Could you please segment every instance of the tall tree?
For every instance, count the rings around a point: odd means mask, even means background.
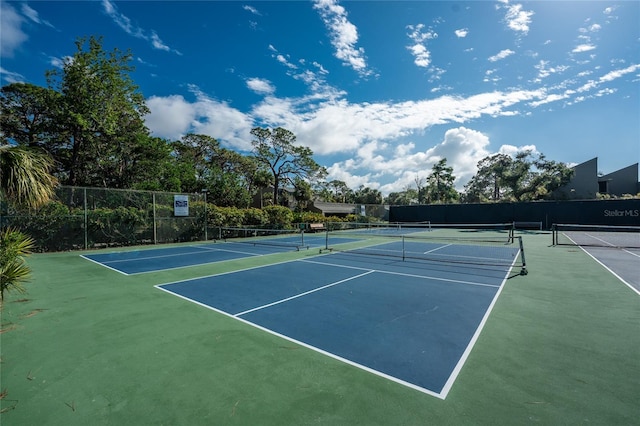
[[[355,191],[354,198],[354,202],[360,204],[382,204],[383,200],[382,194],[379,190],[368,187],[362,185]]]
[[[567,183],[573,174],[573,170],[563,163],[547,160],[543,153],[539,153],[535,154],[531,151],[528,150],[517,153],[512,168],[507,175],[506,182],[513,197],[517,201],[530,201],[548,198],[554,190]]]
[[[58,94],[53,90],[27,83],[13,83],[3,87],[0,91],[0,126],[5,137],[22,146],[46,148],[46,142],[50,139],[52,130],[54,114],[53,108]]]
[[[530,149],[516,153],[513,158],[504,154],[496,154],[485,158],[478,163],[478,172],[465,187],[467,201],[477,202],[505,200],[510,201],[528,201],[544,199],[551,197],[554,190],[567,183],[571,178],[573,170],[563,163],[547,160],[542,153],[534,154]]]
[[[148,133],[143,118],[149,111],[141,94],[129,75],[135,69],[130,63],[133,55],[115,49],[110,53],[104,52],[101,38],[81,38],[76,41],[77,52],[70,58],[65,60],[62,69],[46,72],[49,86],[60,94],[55,120],[58,125],[56,142],[65,153],[57,159],[65,165],[68,172],[66,183],[73,185],[122,186],[120,179],[126,168],[128,159],[132,155],[134,142],[139,140],[137,136]]]
[[[458,193],[454,187],[455,177],[453,174],[453,168],[448,166],[446,158],[443,158],[433,166],[431,174],[427,177],[427,192],[429,201],[433,203],[450,203],[456,201],[458,198]]]
[[[497,154],[486,157],[477,163],[478,172],[465,186],[465,192],[467,201],[474,202],[499,201],[503,196],[506,190],[505,178],[512,165],[513,160],[510,156],[503,154]]]
[[[253,149],[253,155],[258,163],[271,173],[273,180],[273,203],[277,206],[279,190],[281,185],[293,184],[295,178],[306,180],[318,179],[326,175],[326,170],[314,161],[311,148],[295,145],[296,138],[294,134],[288,130],[279,127],[274,129],[255,127],[250,132],[256,138],[252,141]]]

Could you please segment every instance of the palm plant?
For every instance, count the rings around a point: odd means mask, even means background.
[[[9,204],[17,206],[36,208],[44,204],[52,198],[57,181],[49,172],[52,165],[51,157],[37,151],[22,147],[5,144],[0,146],[0,200],[6,199]],[[29,279],[31,270],[25,261],[25,256],[30,254],[35,244],[33,239],[17,230],[8,227],[0,232],[0,308],[6,291],[14,290],[22,294],[25,290],[22,284]]]
[[[18,231],[11,228],[7,228],[0,233],[0,307],[3,304],[5,291],[15,291],[19,293],[25,293],[23,283],[27,281],[32,271],[25,261],[25,256],[30,254],[35,244],[34,240],[26,235]]]
[[[50,156],[28,148],[6,144],[0,146],[0,194],[12,204],[34,208],[41,206],[51,199],[54,194],[54,189],[57,184],[56,178],[49,173],[53,163]]]

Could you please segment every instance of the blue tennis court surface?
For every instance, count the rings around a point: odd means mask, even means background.
[[[510,273],[510,269],[473,265],[434,263],[338,253],[332,253],[304,259],[156,286],[161,289],[353,365],[439,398],[445,398],[483,326],[489,313]],[[517,255],[517,248],[503,253],[513,261]],[[482,247],[477,247],[473,255],[483,259]],[[468,256],[467,249],[463,247],[461,256]]]
[[[123,274],[128,275],[172,269],[231,260],[255,256],[260,256],[272,254],[288,250],[296,250],[296,237],[290,238],[279,238],[269,245],[264,241],[255,245],[248,242],[219,242],[215,243],[161,248],[148,248],[139,250],[82,255],[82,257]],[[306,246],[300,249],[307,249],[322,247],[325,243],[325,238],[321,236],[307,237]],[[349,242],[346,238],[343,242]]]

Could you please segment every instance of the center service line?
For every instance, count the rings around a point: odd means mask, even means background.
[[[242,312],[233,315],[234,317],[238,317],[254,311],[260,310],[269,307],[289,301],[312,293],[334,286],[345,282],[365,276],[374,272],[374,270],[371,270],[364,273],[335,282],[309,291],[305,292],[274,302],[267,304]]]

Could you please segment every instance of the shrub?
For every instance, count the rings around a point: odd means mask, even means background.
[[[273,227],[279,229],[285,229],[290,228],[293,221],[293,212],[289,208],[282,206],[268,206],[262,209],[267,213],[269,219],[268,223]]]

